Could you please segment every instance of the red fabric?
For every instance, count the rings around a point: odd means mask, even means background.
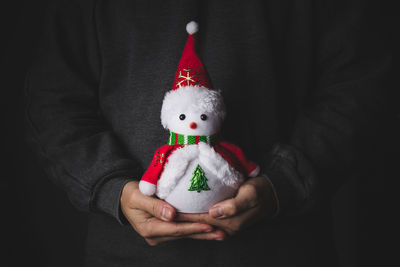
[[[235,169],[243,174],[247,176],[254,170],[259,166],[255,163],[246,159],[242,150],[238,147],[232,144],[225,142],[219,142],[214,146],[214,150],[219,154]],[[165,165],[168,161],[169,156],[177,149],[183,147],[183,145],[164,145],[156,150],[152,161],[150,165],[146,171],[143,175],[141,179],[152,184],[157,185],[158,180],[161,175]]]
[[[247,160],[243,152],[240,148],[233,144],[226,142],[219,142],[218,144],[214,146],[215,151],[221,155],[226,161],[238,171],[247,176],[259,166],[254,162]]]
[[[197,43],[196,38],[197,34],[192,34],[194,35],[189,35],[181,58],[179,62],[173,85],[172,90],[178,89],[182,86],[192,86],[196,85],[199,86],[203,86],[212,90],[212,86],[209,77],[205,68],[202,62],[197,54]]]
[[[164,168],[165,164],[168,160],[168,158],[174,150],[178,149],[179,148],[183,146],[181,145],[164,145],[156,150],[152,161],[150,165],[146,171],[143,175],[141,179],[152,184],[157,185],[158,180],[161,175]]]

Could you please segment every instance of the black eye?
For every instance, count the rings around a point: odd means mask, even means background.
[[[185,114],[181,114],[179,117],[180,120],[185,120],[186,117]]]
[[[207,120],[207,115],[203,114],[200,116],[201,120],[205,121],[203,120]]]

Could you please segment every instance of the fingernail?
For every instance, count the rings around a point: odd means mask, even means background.
[[[214,239],[218,241],[223,241],[225,239],[222,237],[218,237]]]
[[[162,214],[161,215],[162,219],[166,220],[168,221],[172,219],[172,212],[169,208],[168,209],[165,205],[162,210]]]
[[[209,233],[213,231],[213,229],[212,228],[208,228],[203,231],[205,233]]]
[[[222,207],[219,206],[212,208],[210,211],[211,216],[215,218],[218,218],[223,216],[223,214]]]

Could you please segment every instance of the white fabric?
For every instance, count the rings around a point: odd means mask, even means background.
[[[192,21],[190,22],[186,25],[186,32],[187,30],[188,34],[192,34],[197,33],[199,29],[198,25],[199,24],[194,21]]]
[[[258,165],[249,175],[249,177],[256,177],[260,172],[260,168]]]
[[[176,150],[168,159],[161,177],[158,182],[156,195],[160,198],[165,200],[176,208],[178,212],[191,213],[200,213],[207,212],[210,207],[218,202],[228,198],[233,197],[237,189],[244,179],[242,175],[231,167],[212,147],[204,143],[197,145],[189,145]],[[211,190],[198,192],[188,190],[191,184],[190,180],[197,165],[200,165],[204,172],[207,179],[207,183]]]
[[[146,181],[141,180],[139,183],[139,189],[141,193],[145,195],[150,196],[154,195],[156,191],[156,187],[155,185],[150,183]]]
[[[200,166],[204,166],[210,170],[217,178],[221,180],[223,184],[228,185],[234,185],[242,175],[237,171],[219,154],[210,146],[205,143],[198,143],[199,151],[200,151],[199,156]]]
[[[189,145],[184,147],[183,147],[176,150],[168,157],[167,162],[164,167],[164,171],[163,171],[159,180],[157,184],[157,196],[163,199],[167,197],[171,191],[177,184],[187,171],[189,165],[194,159],[198,157],[199,151],[197,145]]]
[[[222,96],[220,92],[215,90],[211,90],[205,87],[199,86],[186,86],[167,92],[164,98],[161,113],[161,120],[163,127],[177,133],[185,135],[194,135],[203,136],[216,134],[219,130],[222,122],[225,117],[225,108]],[[189,128],[192,121],[198,125],[196,129]],[[180,117],[181,113],[185,115],[185,119],[181,121]],[[208,118],[204,121],[201,118],[202,113]]]

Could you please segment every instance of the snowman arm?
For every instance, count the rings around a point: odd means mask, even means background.
[[[188,167],[190,162],[194,160],[198,155],[198,149],[194,146],[190,146],[175,150],[168,158],[161,176],[158,181],[157,188],[157,196],[164,200],[172,190],[178,183],[185,173]]]
[[[151,164],[143,175],[139,184],[139,189],[143,194],[147,195],[151,195],[155,194],[157,182],[162,172],[168,155],[174,148],[174,146],[168,145],[164,145],[156,150],[153,157]]]
[[[254,162],[247,159],[244,154],[242,150],[237,146],[233,144],[226,142],[220,142],[216,148],[217,152],[220,152],[225,159],[231,163],[235,168],[236,169],[240,170],[243,174],[248,176],[251,177],[255,177],[259,174],[260,170],[260,168],[258,164]]]
[[[200,163],[207,167],[209,170],[220,178],[227,175],[221,170],[225,170],[228,165],[228,163],[210,146],[204,143],[199,143],[199,147],[200,153],[199,157]]]
[[[235,169],[233,165],[232,165],[220,154],[215,151],[214,148],[204,143],[199,144],[200,155],[199,157],[200,163],[215,175],[225,184],[231,186],[236,186],[238,181],[240,181],[243,177],[243,175]]]

